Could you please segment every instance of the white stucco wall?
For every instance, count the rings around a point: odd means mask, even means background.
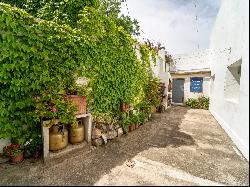
[[[164,94],[168,95],[168,89],[169,79],[171,79],[170,77],[169,68],[170,68],[169,64],[166,64],[165,61],[165,50],[163,49],[159,51],[158,54],[159,57],[157,59],[156,65],[153,65],[152,63],[152,68],[154,72],[155,76],[159,77],[161,82],[165,83],[166,89],[165,87],[165,92]],[[164,98],[164,102],[163,100],[165,106],[167,106],[168,105],[167,100],[167,96],[165,100]]]
[[[181,54],[173,56],[174,60],[172,64],[171,62],[170,70],[172,79],[180,78],[184,78],[185,79],[184,86],[184,102],[189,98],[197,98],[201,96],[204,96],[209,97],[210,91],[210,73],[202,73],[198,74],[196,73],[202,71],[209,72],[210,70],[210,65],[208,60],[207,59],[209,52],[208,50],[201,50],[188,54]],[[198,93],[190,92],[190,78],[193,77],[203,77],[203,91],[202,93]],[[179,73],[184,73],[182,74],[177,74]]]
[[[215,76],[214,80],[212,80],[211,85],[210,97],[211,99],[210,110],[216,119],[222,126],[229,135],[246,158],[249,160],[249,51],[249,0],[224,0],[222,4],[215,23],[210,40],[210,49],[211,53],[208,55],[208,59],[211,66],[211,74]],[[225,86],[228,72],[227,67],[237,61],[242,58],[241,72],[240,85],[231,89],[229,96],[225,93],[227,89]],[[238,89],[238,99],[230,99],[230,94],[233,94]]]
[[[209,53],[209,51],[207,50],[200,50],[189,54],[183,54],[175,55],[173,58],[174,60],[172,64],[171,63],[170,71],[189,71],[204,70],[208,70],[210,69],[210,65],[208,61],[207,60],[207,56]]]
[[[151,67],[153,71],[154,75],[155,76],[159,78],[161,82],[164,82],[166,87],[165,92],[166,96],[168,94],[168,90],[169,78],[171,81],[171,76],[169,72],[170,68],[170,65],[165,63],[165,53],[166,53],[164,49],[163,49],[158,52],[158,56],[156,60],[156,64],[153,63],[152,58],[151,61]],[[140,51],[139,49],[139,45],[137,45],[136,48],[136,54],[138,59],[142,58],[141,57]],[[167,105],[167,96],[165,100],[164,98],[164,103],[166,107]]]
[[[179,75],[173,74],[171,75],[172,79],[181,78],[185,79],[184,86],[184,102],[189,98],[197,98],[201,96],[204,96],[209,97],[210,91],[210,73],[205,73],[203,74],[197,74]],[[203,77],[203,91],[202,93],[198,93],[190,92],[190,78],[193,77]]]

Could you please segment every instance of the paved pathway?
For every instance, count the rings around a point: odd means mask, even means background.
[[[63,158],[56,160],[56,162],[44,166],[40,162],[34,163],[25,162],[18,166],[0,165],[0,185],[249,185],[249,164],[237,150],[235,146],[223,130],[209,112],[205,110],[189,109],[185,107],[176,106],[169,109],[164,114],[154,114],[152,119],[147,123],[136,130],[118,139],[110,141],[107,145],[94,149],[88,146],[83,150],[67,155],[67,159]]]

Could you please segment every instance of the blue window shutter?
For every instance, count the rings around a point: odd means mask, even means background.
[[[194,77],[190,78],[190,92],[195,92],[200,93],[202,92],[203,78],[197,77]]]

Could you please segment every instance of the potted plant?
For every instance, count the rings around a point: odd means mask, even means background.
[[[121,122],[123,130],[126,134],[130,131],[129,126],[131,123],[131,118],[130,118],[128,113],[127,112],[123,112],[125,113],[122,113],[122,118]]]
[[[130,109],[130,105],[127,103],[121,103],[121,111],[128,111]]]
[[[126,104],[125,103],[121,103],[121,111],[126,111]]]
[[[129,132],[130,131],[132,131],[136,129],[136,124],[138,123],[138,119],[136,115],[132,115],[130,118]]]
[[[139,128],[140,121],[139,117],[139,113],[137,113],[134,115],[133,116],[134,129],[135,129]]]
[[[16,164],[21,163],[24,159],[23,153],[23,149],[21,149],[20,144],[11,144],[9,145],[4,147],[3,150],[3,154],[5,157],[9,157],[10,159],[10,164]]]
[[[91,92],[91,89],[88,83],[84,84],[79,84],[81,83],[75,84],[77,83],[72,83],[66,90],[66,94],[65,98],[71,101],[76,106],[77,110],[76,114],[83,114],[87,112],[87,98],[86,100],[87,95]]]
[[[139,118],[139,124],[142,125],[143,125],[147,117],[147,114],[143,112],[139,112],[138,116]]]

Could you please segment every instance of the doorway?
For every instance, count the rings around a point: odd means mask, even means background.
[[[184,85],[185,79],[173,79],[172,86],[172,102],[175,103],[183,103],[184,101]]]

